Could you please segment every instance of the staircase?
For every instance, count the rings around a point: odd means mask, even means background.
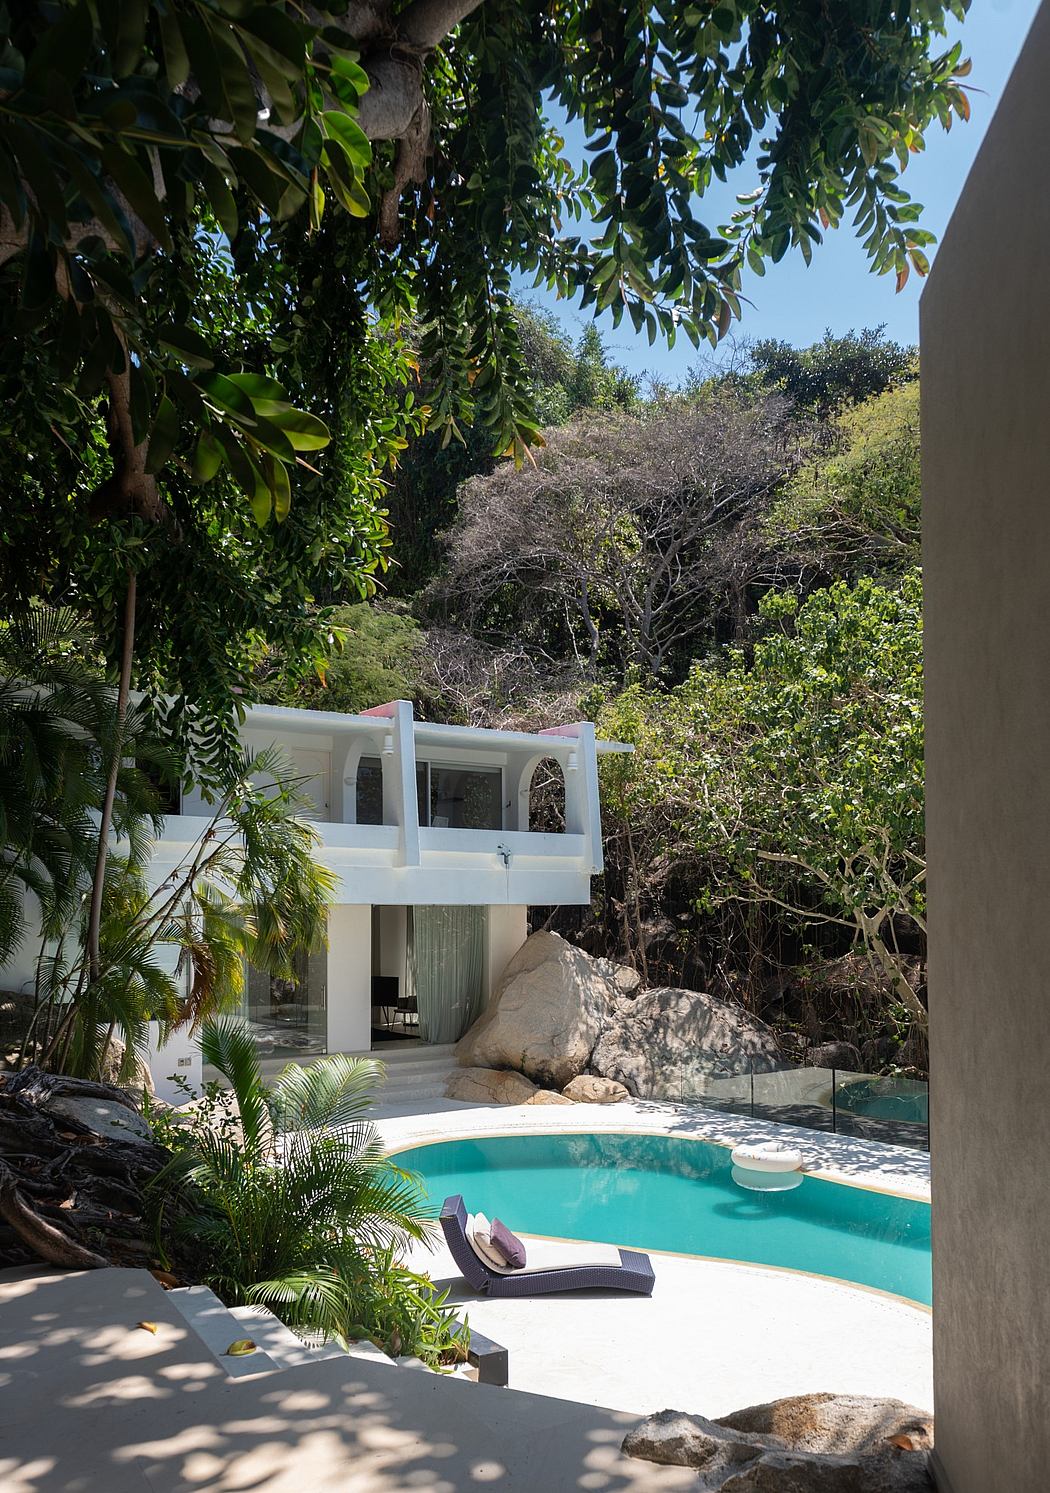
[[[351,1355],[306,1347],[262,1308],[227,1308],[206,1288],[165,1291],[146,1270],[112,1268],[68,1273],[32,1267],[0,1273],[0,1487],[7,1493],[175,1493],[305,1493],[403,1493],[410,1488],[476,1493],[482,1483],[506,1493],[575,1493],[585,1485],[612,1493],[688,1493],[696,1484],[696,1471],[627,1460],[618,1448],[636,1417],[479,1383],[465,1384],[458,1374],[399,1373],[397,1363],[420,1370],[418,1360],[392,1361],[367,1344]],[[230,1357],[229,1346],[248,1337],[257,1345],[255,1352]]]
[[[386,1080],[377,1095],[377,1102],[386,1107],[416,1100],[443,1097],[448,1078],[455,1067],[454,1044],[406,1044],[402,1046],[391,1044],[372,1054],[384,1063],[386,1070]]]

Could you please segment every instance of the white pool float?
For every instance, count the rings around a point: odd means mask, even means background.
[[[802,1151],[779,1142],[771,1141],[738,1145],[732,1152],[732,1162],[734,1166],[747,1170],[771,1173],[787,1173],[800,1170],[803,1162]]]

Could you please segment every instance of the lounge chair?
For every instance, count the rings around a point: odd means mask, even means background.
[[[523,1269],[505,1273],[496,1271],[481,1260],[467,1236],[467,1212],[461,1195],[447,1197],[441,1210],[440,1223],[445,1239],[455,1263],[470,1286],[479,1293],[491,1297],[530,1297],[534,1295],[589,1289],[608,1289],[651,1295],[655,1284],[654,1270],[647,1254],[619,1249],[620,1264],[568,1264],[557,1268]]]

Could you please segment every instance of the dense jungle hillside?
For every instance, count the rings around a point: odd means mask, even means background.
[[[265,699],[349,711],[402,695],[429,719],[533,727],[583,716],[636,751],[603,764],[606,866],[590,908],[533,909],[533,926],[552,926],[592,951],[634,963],[646,980],[726,994],[775,1024],[790,1055],[827,1040],[852,1042],[864,1064],[925,1071],[925,966],[918,368],[915,352],[869,329],[801,348],[770,340],[746,345],[716,368],[698,368],[680,388],[642,383],[617,365],[592,327],[574,341],[546,314],[521,306],[516,313],[545,444],[520,464],[492,457],[490,433],[479,422],[456,439],[410,433],[388,491],[389,564],[370,600],[334,585],[317,599],[317,618],[338,646],[320,675],[290,680],[275,649],[257,667],[256,688]],[[553,828],[559,822],[559,783],[549,783],[538,812]]]

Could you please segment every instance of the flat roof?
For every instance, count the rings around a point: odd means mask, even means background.
[[[548,731],[536,732],[513,731],[422,721],[413,718],[414,740],[425,745],[459,744],[496,749],[529,748],[555,757],[566,755],[576,748],[578,740],[571,724]],[[246,707],[245,721],[248,726],[267,726],[362,734],[373,734],[390,728],[394,717],[377,714],[357,714],[257,704]],[[595,746],[599,754],[630,753],[635,749],[629,744],[598,739]]]

